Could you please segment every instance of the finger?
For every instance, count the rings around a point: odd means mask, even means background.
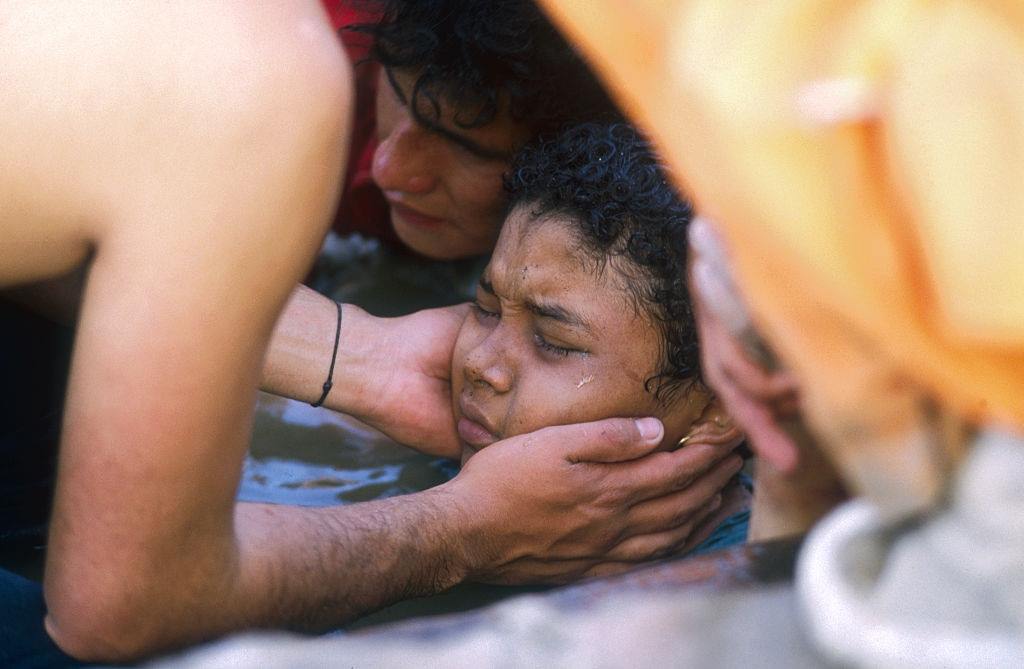
[[[766,459],[781,472],[790,473],[795,470],[799,459],[799,450],[797,444],[790,435],[764,406],[750,401],[740,396],[729,398],[721,396],[734,419],[746,430],[748,443],[757,455]]]
[[[751,329],[752,325],[742,300],[737,293],[725,268],[699,259],[692,264],[690,272],[691,291],[699,303],[702,317],[713,318],[723,326],[723,331],[731,337]]]
[[[521,559],[509,565],[495,573],[483,575],[477,578],[475,582],[497,585],[534,585],[538,584],[557,585],[573,582],[585,577],[589,571],[599,559],[557,560]]]
[[[631,506],[644,501],[685,489],[700,476],[728,457],[734,446],[730,443],[721,444],[695,443],[671,452],[659,452],[631,463],[625,463],[605,473],[605,485],[616,489],[620,497]]]
[[[720,295],[705,303],[698,298],[695,305],[699,334],[702,344],[702,359],[705,370],[711,378],[711,385],[717,387],[721,383],[729,383],[736,386],[744,393],[761,400],[769,400],[788,394],[795,394],[798,386],[795,377],[785,371],[769,371],[751,358],[747,350],[730,331],[730,325],[722,320],[718,309],[713,309],[708,306],[724,300]],[[695,280],[701,276],[699,264],[694,271]]]
[[[602,562],[592,566],[584,573],[583,577],[588,579],[593,578],[603,578],[618,575],[638,568],[636,562],[608,562]]]
[[[800,415],[800,409],[799,398],[796,394],[792,394],[771,402],[768,407],[775,418],[780,421],[795,418]]]
[[[599,421],[546,428],[535,433],[532,438],[541,439],[560,449],[563,457],[571,463],[612,463],[623,462],[643,457],[660,445],[664,435],[663,424],[657,418],[613,418]]]
[[[728,265],[728,260],[724,242],[715,228],[712,220],[705,216],[695,215],[687,228],[688,242],[692,256],[717,264]]]
[[[623,541],[608,552],[608,558],[616,562],[638,562],[663,558],[672,554],[686,544],[694,528],[703,519],[716,511],[721,506],[722,498],[720,494],[715,496],[696,514],[692,514],[688,520],[680,525],[659,533],[645,534],[631,537]]]
[[[719,495],[732,478],[742,469],[743,462],[737,455],[721,462],[684,489],[673,493],[650,499],[631,508],[628,513],[627,524],[623,537],[660,532],[683,524],[689,521],[707,507],[715,497]]]
[[[717,363],[710,344],[702,347],[702,362],[707,382],[714,390],[733,420],[747,433],[750,444],[758,454],[768,460],[780,471],[792,472],[798,463],[798,450],[796,444],[784,429],[780,427],[768,407],[745,394],[726,376]],[[705,334],[702,328],[700,337],[704,338]],[[698,327],[702,327],[698,320]]]
[[[710,351],[725,379],[733,384],[746,394],[765,401],[797,392],[797,382],[791,373],[782,370],[770,371],[757,362],[751,359],[747,350],[733,337],[723,331],[712,335],[708,345],[716,348]],[[714,333],[714,324],[710,324]],[[714,315],[707,318],[713,319]]]
[[[728,383],[720,384],[714,383],[715,390],[729,414],[746,433],[748,442],[756,453],[768,460],[782,472],[792,472],[798,462],[798,447],[767,406],[747,396]]]
[[[783,371],[770,372],[751,360],[742,348],[737,347],[726,355],[720,356],[720,367],[726,379],[746,394],[761,401],[768,402],[795,395],[798,390],[797,382],[790,373]]]

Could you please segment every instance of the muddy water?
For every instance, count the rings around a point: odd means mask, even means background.
[[[365,501],[423,490],[448,480],[457,470],[452,462],[420,455],[389,440],[373,430],[348,417],[302,403],[263,394],[258,402],[249,457],[246,461],[239,493],[239,500],[310,506],[325,506]]]

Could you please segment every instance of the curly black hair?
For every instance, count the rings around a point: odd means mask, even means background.
[[[686,230],[693,212],[666,177],[664,169],[648,141],[631,126],[623,123],[603,124],[586,123],[570,128],[557,136],[528,145],[516,157],[504,184],[509,196],[508,211],[524,206],[531,207],[530,219],[538,224],[553,217],[566,218],[585,258],[593,261],[600,272],[609,264],[622,274],[636,309],[649,314],[662,333],[661,363],[644,385],[660,402],[670,402],[680,391],[701,380],[697,331],[686,279]]]
[[[352,29],[372,36],[371,57],[387,70],[400,69],[418,73],[408,105],[418,122],[430,128],[439,128],[440,102],[447,102],[459,111],[453,122],[464,130],[489,124],[504,107],[515,121],[523,122],[536,134],[559,130],[567,124],[588,121],[612,121],[622,116],[590,69],[531,0],[379,0],[368,4],[381,8],[381,17],[377,23],[356,25]],[[432,117],[423,114],[426,108]]]

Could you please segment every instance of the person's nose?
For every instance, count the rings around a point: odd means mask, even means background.
[[[508,393],[513,388],[515,375],[513,363],[510,359],[509,348],[503,337],[502,329],[500,325],[493,330],[469,352],[464,369],[466,380],[475,387],[484,388],[489,388],[496,394]]]
[[[393,126],[390,132],[379,140],[372,163],[372,176],[375,183],[384,191],[396,191],[409,194],[419,195],[431,192],[438,184],[437,176],[443,167],[437,148],[438,137],[419,125],[411,118],[407,116]]]

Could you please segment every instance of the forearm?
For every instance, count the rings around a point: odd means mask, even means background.
[[[74,592],[48,579],[47,589],[52,596],[55,586],[65,590],[46,621],[48,632],[66,652],[87,661],[130,661],[246,629],[279,628],[313,632],[323,631],[401,599],[437,593],[460,582],[469,571],[463,542],[484,533],[472,531],[469,514],[461,514],[444,487],[422,493],[344,507],[306,508],[258,504],[237,504],[234,516],[234,531],[197,531],[178,544],[135,560],[126,576],[97,589],[95,578],[69,584]]]
[[[276,325],[264,363],[261,388],[270,393],[311,403],[320,398],[330,367],[334,346],[338,315],[334,301],[303,285],[297,285]],[[333,386],[324,403],[327,408],[358,416],[365,412],[363,379],[369,371],[372,349],[367,346],[375,319],[355,305],[344,305],[338,347],[333,376]]]
[[[280,627],[320,632],[399,600],[441,592],[463,580],[469,568],[462,548],[470,533],[465,525],[470,516],[460,514],[455,501],[444,487],[422,493],[344,507],[310,509],[257,504],[241,504],[236,513],[236,531],[239,539],[240,565],[236,601],[246,617],[259,610],[258,618],[243,621],[247,625]]]

